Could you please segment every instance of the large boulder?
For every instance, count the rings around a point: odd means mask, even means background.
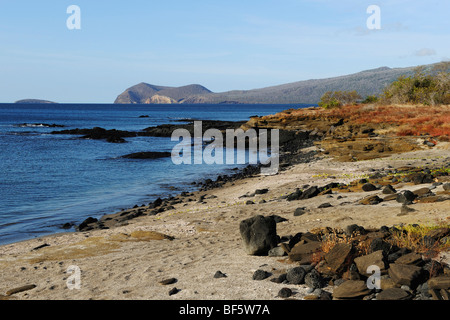
[[[244,243],[244,247],[246,252],[251,255],[267,255],[269,250],[277,246],[278,240],[276,230],[276,224],[275,220],[272,216],[266,217],[259,215],[254,217],[241,221],[240,226],[240,233]]]

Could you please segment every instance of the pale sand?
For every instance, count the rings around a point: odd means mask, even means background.
[[[367,228],[404,223],[432,223],[450,216],[449,201],[426,204],[413,204],[416,211],[404,216],[397,216],[401,205],[395,201],[365,206],[355,204],[356,201],[370,194],[381,194],[381,191],[368,192],[341,193],[345,198],[337,200],[337,193],[331,198],[325,195],[306,200],[293,201],[277,200],[281,195],[290,193],[305,184],[321,186],[333,181],[350,182],[369,172],[369,168],[384,168],[389,164],[395,168],[409,164],[438,163],[449,157],[448,144],[440,144],[435,148],[398,155],[383,159],[350,163],[340,163],[325,159],[307,164],[296,165],[274,176],[260,176],[238,181],[233,185],[228,184],[222,188],[196,194],[215,194],[217,198],[206,200],[206,204],[193,202],[177,204],[174,209],[154,216],[143,216],[130,221],[129,225],[112,229],[77,233],[64,233],[12,244],[0,247],[0,297],[10,289],[31,284],[37,285],[34,289],[14,294],[9,298],[24,299],[148,299],[167,300],[171,299],[216,300],[259,300],[282,299],[276,296],[281,288],[288,287],[295,291],[294,299],[301,299],[308,293],[305,285],[289,285],[272,283],[269,279],[258,281],[252,280],[253,272],[258,269],[269,271],[275,276],[296,265],[288,263],[287,257],[260,257],[247,255],[243,248],[238,225],[243,220],[258,214],[267,215],[275,214],[290,220],[277,224],[277,235],[285,236],[307,231],[317,227],[342,227],[356,223]],[[81,289],[69,290],[65,282],[70,275],[66,270],[71,264],[81,268]],[[249,198],[238,198],[243,195],[263,188],[269,188],[269,193]],[[295,217],[292,212],[299,207],[307,207],[311,211],[301,216]],[[154,231],[174,237],[174,240],[153,240],[160,234],[149,232]],[[171,277],[178,279],[176,283],[164,286],[158,282]],[[329,202],[335,207],[323,209],[316,209],[323,202]],[[218,269],[228,276],[217,279],[213,277]],[[168,292],[173,286],[180,290],[177,294],[169,296]],[[51,246],[32,251],[36,247],[45,243]],[[406,186],[410,191],[424,186]],[[255,201],[255,205],[245,205],[246,200]],[[324,173],[335,175],[335,179],[323,176]],[[351,204],[337,205],[345,201]],[[258,204],[264,198],[266,203]],[[147,232],[132,233],[138,230]],[[333,288],[324,288],[331,292]]]

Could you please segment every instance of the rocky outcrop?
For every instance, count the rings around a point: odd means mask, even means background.
[[[113,129],[109,130],[99,127],[95,127],[91,129],[73,129],[57,131],[52,131],[51,134],[62,134],[77,135],[81,135],[81,139],[105,140],[111,143],[122,143],[126,142],[123,137],[135,137],[138,135],[136,132],[132,132],[120,130]]]
[[[145,100],[144,104],[175,104],[179,102],[169,97],[156,94],[151,97]]]

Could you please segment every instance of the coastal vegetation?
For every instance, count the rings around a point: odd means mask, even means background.
[[[320,102],[318,103],[319,107],[325,108],[325,109],[341,107],[341,106],[355,103],[362,98],[361,97],[356,90],[351,91],[333,91],[335,92],[330,91],[326,92],[322,97]]]
[[[450,62],[443,62],[434,66],[430,73],[423,67],[418,67],[413,76],[401,76],[384,90],[384,91],[380,98],[382,103],[387,104],[420,104],[433,106],[443,104],[450,104]]]
[[[443,62],[433,66],[432,68],[426,68],[422,66],[416,68],[413,75],[402,75],[385,88],[383,92],[379,96],[375,95],[368,95],[365,99],[361,101],[361,97],[356,90],[350,91],[328,91],[322,96],[318,105],[323,108],[327,109],[340,107],[347,105],[355,104],[359,101],[364,104],[377,103],[384,105],[393,104],[420,104],[430,106],[450,104],[450,62]]]
[[[328,91],[323,95],[319,104],[320,109],[314,110],[290,110],[280,116],[286,119],[319,117],[336,121],[340,119],[361,125],[374,125],[378,131],[391,132],[399,136],[428,136],[450,142],[450,62],[442,62],[430,68],[418,67],[412,76],[401,76],[386,87],[383,93],[378,96],[369,94],[362,102],[361,97],[356,91]],[[437,144],[431,139],[430,143]]]

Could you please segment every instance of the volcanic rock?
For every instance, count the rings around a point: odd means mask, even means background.
[[[288,255],[290,260],[293,261],[298,261],[300,264],[305,263],[310,263],[314,254],[319,252],[321,248],[322,244],[321,242],[317,241],[313,241],[306,243],[302,243],[300,242],[295,245],[291,250]]]
[[[416,265],[422,264],[421,263],[423,262],[422,257],[421,255],[414,252],[411,252],[400,257],[394,262],[397,264]]]
[[[411,204],[412,202],[416,197],[413,192],[409,191],[410,190],[406,190],[404,191],[403,191],[397,195],[396,201],[403,204]]]
[[[362,186],[362,190],[366,192],[374,191],[377,190],[377,187],[374,185],[370,183],[366,183]]]
[[[366,197],[359,201],[360,204],[365,205],[374,205],[378,204],[384,200],[377,195],[371,195],[367,197]]]
[[[263,280],[269,277],[270,275],[271,274],[266,271],[260,269],[255,271],[252,278],[254,279],[252,280]]]
[[[313,197],[317,196],[320,192],[320,189],[314,185],[303,192],[299,198],[300,200],[313,198]]]
[[[351,299],[360,298],[371,293],[367,286],[365,281],[359,280],[347,280],[333,290],[333,298],[338,299]]]
[[[259,215],[254,217],[241,221],[240,226],[240,233],[244,243],[244,247],[246,252],[251,255],[266,255],[270,249],[276,247],[278,242],[276,230],[276,223],[273,217],[266,217]]]
[[[359,273],[363,275],[367,275],[367,271],[368,267],[374,265],[379,267],[381,271],[386,269],[386,258],[385,253],[381,249],[370,254],[358,257],[354,259],[354,261],[358,269]]]
[[[324,258],[330,271],[334,273],[338,273],[338,272],[342,271],[349,259],[349,257],[352,252],[353,247],[351,244],[343,243],[339,243],[334,246],[325,256]]]
[[[295,267],[287,271],[286,277],[287,281],[291,284],[300,284],[304,283],[304,280],[306,273],[305,269],[301,267]]]
[[[394,187],[390,185],[387,185],[383,188],[382,193],[385,194],[395,194],[397,192]]]
[[[417,282],[422,274],[422,268],[415,266],[411,265],[399,264],[395,263],[390,265],[388,272],[392,280],[398,285],[407,285],[412,288],[417,284]]]

